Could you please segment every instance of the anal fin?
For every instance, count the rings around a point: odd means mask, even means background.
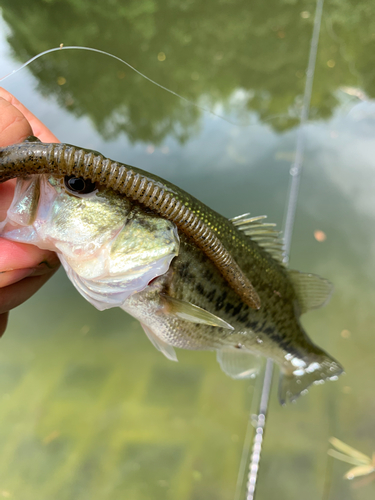
[[[217,360],[223,372],[232,378],[239,379],[254,378],[258,372],[259,368],[259,364],[257,358],[251,353],[247,351],[234,348],[217,349]]]

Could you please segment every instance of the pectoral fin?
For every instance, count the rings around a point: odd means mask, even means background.
[[[178,361],[174,348],[162,340],[147,326],[142,323],[141,324],[141,325],[147,336],[152,343],[155,347],[155,348],[161,352],[169,359],[173,361]]]
[[[223,320],[208,311],[188,302],[173,298],[165,294],[161,294],[161,295],[165,302],[166,312],[168,314],[173,314],[179,318],[193,323],[197,323],[224,328],[231,330],[235,330],[232,326]]]
[[[217,360],[223,372],[232,378],[237,379],[254,378],[259,370],[259,363],[254,355],[248,352],[249,351],[238,350],[234,348],[223,349],[217,350]]]

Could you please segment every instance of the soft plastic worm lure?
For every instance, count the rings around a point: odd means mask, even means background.
[[[0,182],[27,175],[40,174],[72,175],[91,180],[116,191],[152,210],[161,216],[175,223],[178,228],[194,241],[197,246],[211,259],[228,283],[247,305],[255,309],[260,309],[260,299],[254,288],[213,230],[203,217],[207,215],[199,202],[180,189],[155,176],[149,174],[139,169],[104,158],[100,153],[65,144],[43,143],[33,136],[24,142],[0,149]]]

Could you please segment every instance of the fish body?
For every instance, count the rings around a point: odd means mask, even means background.
[[[252,356],[266,356],[272,358],[279,366],[281,370],[279,397],[282,404],[288,399],[293,400],[311,384],[318,381],[336,378],[342,371],[341,366],[322,350],[311,342],[300,324],[298,296],[286,269],[271,258],[272,278],[268,277],[267,267],[255,278],[252,273],[252,282],[260,297],[263,306],[256,311],[244,304],[208,259],[186,237],[181,236],[179,256],[173,260],[168,272],[151,283],[146,289],[130,296],[122,308],[136,318],[167,345],[185,349],[216,350],[219,363],[225,373],[234,378],[247,378],[255,375],[257,367]],[[184,309],[184,304],[195,304],[231,325],[233,330],[206,324],[194,324],[194,319],[187,321],[175,312]],[[315,276],[310,276],[314,284],[320,279]],[[179,301],[177,305],[169,300],[170,297]],[[266,267],[269,258],[266,253],[264,259]],[[294,277],[305,276],[295,271]],[[246,249],[242,255],[246,260]]]
[[[316,276],[288,270],[282,263],[282,248],[272,227],[261,217],[250,218],[248,214],[229,220],[209,208],[178,188],[148,173],[155,193],[167,191],[179,200],[180,219],[161,217],[163,200],[153,209],[144,204],[146,187],[138,201],[107,187],[103,174],[101,183],[86,171],[85,179],[71,169],[68,175],[62,175],[56,166],[40,174],[36,165],[43,164],[44,159],[34,157],[32,171],[17,161],[16,146],[5,154],[0,149],[0,179],[5,180],[14,174],[18,179],[15,195],[6,220],[0,226],[0,236],[56,251],[73,283],[83,296],[99,309],[120,307],[139,320],[152,343],[170,359],[177,360],[174,348],[214,350],[223,371],[234,378],[252,377],[255,373],[254,356],[270,356],[279,366],[282,374],[279,390],[280,401],[293,400],[311,384],[335,378],[343,371],[341,365],[310,341],[299,322],[301,314],[326,302],[332,290],[330,283]],[[217,260],[191,237],[192,231],[181,230],[181,224],[186,223],[186,214],[181,206],[186,207],[214,233],[231,259]],[[251,286],[250,295],[233,285],[231,262],[244,278],[241,282]]]

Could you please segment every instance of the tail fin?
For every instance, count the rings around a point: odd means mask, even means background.
[[[335,360],[323,351],[319,354],[314,354],[305,359],[291,358],[291,364],[294,370],[290,373],[281,372],[279,384],[279,398],[280,404],[284,405],[289,401],[293,402],[297,399],[299,395],[306,393],[309,386],[313,384],[321,384],[328,380],[337,380],[338,376],[343,372],[343,367]]]

